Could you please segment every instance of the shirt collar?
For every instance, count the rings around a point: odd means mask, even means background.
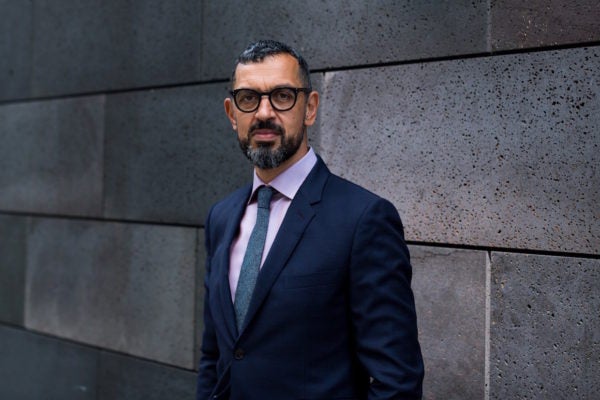
[[[302,184],[314,166],[317,162],[317,158],[313,149],[309,147],[309,152],[294,164],[288,168],[270,182],[269,186],[273,187],[277,192],[291,200],[293,199]],[[266,185],[258,176],[255,169],[254,174],[252,192],[250,199],[254,199],[256,190],[262,185]]]

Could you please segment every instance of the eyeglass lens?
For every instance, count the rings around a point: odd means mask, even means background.
[[[295,105],[296,99],[296,91],[291,88],[278,88],[268,93],[269,100],[274,109],[281,111],[286,111],[290,109]],[[255,111],[258,107],[262,97],[261,93],[250,89],[240,89],[235,94],[235,100],[236,104],[240,110],[248,112]]]

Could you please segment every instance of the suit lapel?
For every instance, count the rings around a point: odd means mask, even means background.
[[[290,205],[268,255],[257,278],[256,284],[242,330],[243,331],[259,309],[297,245],[305,230],[315,214],[313,204],[320,201],[324,185],[330,173],[319,157],[317,163],[300,188]]]
[[[224,245],[217,264],[223,267],[219,270],[219,287],[218,287],[220,302],[227,328],[234,339],[237,337],[237,330],[233,305],[231,298],[231,292],[229,284],[230,250],[233,241],[238,231],[239,226],[245,210],[247,202],[251,192],[251,186],[248,186],[247,190],[243,190],[240,197],[234,203],[234,207],[230,210],[231,214],[227,219],[227,225],[224,230],[223,241]]]

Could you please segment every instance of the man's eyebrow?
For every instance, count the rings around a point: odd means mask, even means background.
[[[265,92],[269,92],[276,89],[285,88],[290,88],[303,87],[301,86],[296,86],[292,84],[279,84],[281,85],[276,85],[271,87]],[[255,88],[249,87],[239,87],[232,90],[243,90],[241,89],[251,90],[259,92],[262,92]]]

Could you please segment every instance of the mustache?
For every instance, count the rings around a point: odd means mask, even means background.
[[[282,135],[284,134],[284,129],[280,126],[276,124],[269,120],[265,121],[260,121],[250,127],[249,131],[249,135],[251,135],[255,130],[260,129],[267,129],[275,131],[277,134]]]

